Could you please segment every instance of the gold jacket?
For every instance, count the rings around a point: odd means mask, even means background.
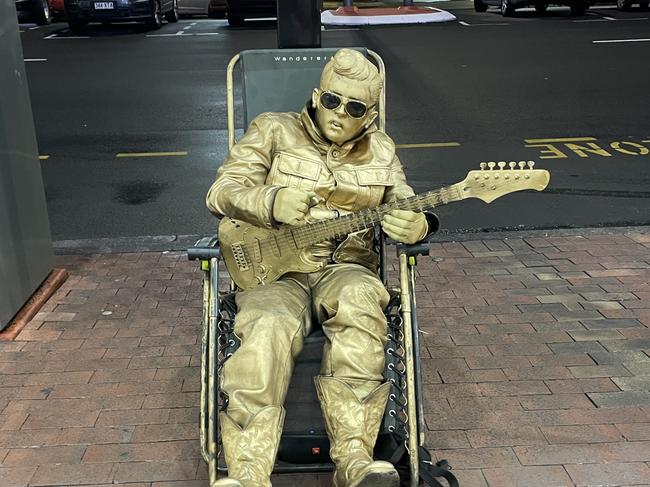
[[[231,149],[206,197],[206,203],[211,212],[219,217],[226,215],[258,226],[273,227],[277,225],[271,213],[277,190],[283,187],[292,187],[316,193],[323,200],[312,211],[315,215],[319,209],[336,210],[342,213],[357,211],[413,195],[413,189],[408,185],[392,139],[373,125],[357,137],[339,146],[324,139],[310,116],[311,102],[299,113],[263,113],[253,120],[245,134]],[[329,242],[314,248],[312,252],[314,258],[327,258],[337,263],[346,262],[358,263],[376,270],[377,256],[372,244],[372,229],[350,234],[343,242]]]

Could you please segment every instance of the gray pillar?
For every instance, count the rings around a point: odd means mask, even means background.
[[[0,0],[0,104],[0,331],[4,328],[52,270],[54,259],[44,192],[20,36],[14,0]]]
[[[317,48],[321,47],[321,32],[320,9],[323,0],[277,0],[277,35],[279,48]]]

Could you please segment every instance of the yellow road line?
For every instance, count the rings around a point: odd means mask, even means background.
[[[461,144],[457,142],[440,142],[436,143],[431,143],[409,144],[396,144],[396,148],[408,149],[419,148],[426,148],[449,147],[459,147]]]
[[[576,137],[572,138],[557,138],[535,139],[525,139],[525,142],[530,144],[535,143],[548,143],[581,142],[587,142],[591,141],[592,142],[598,140],[594,137]]]
[[[45,160],[49,159],[50,156],[48,155],[39,155],[39,160]]]
[[[176,156],[184,156],[189,153],[186,151],[179,151],[177,152],[156,152],[124,153],[119,153],[115,156],[118,158],[123,158],[144,157],[153,157]]]

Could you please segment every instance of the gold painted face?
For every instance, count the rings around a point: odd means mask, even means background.
[[[312,95],[312,102],[316,112],[316,123],[323,136],[333,143],[340,145],[354,138],[371,125],[378,113],[374,107],[375,102],[370,96],[370,91],[365,83],[357,80],[347,78],[334,74],[329,81],[323,84],[319,89],[315,89]],[[341,103],[334,107],[337,97]],[[362,107],[365,107],[365,113],[357,117],[362,112]]]

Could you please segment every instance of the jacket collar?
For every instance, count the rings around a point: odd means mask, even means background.
[[[337,147],[344,154],[349,153],[359,141],[368,135],[378,130],[374,122],[370,127],[363,131],[356,137],[346,142],[340,147],[326,139],[321,133],[315,122],[315,111],[310,99],[301,112],[300,117],[301,122],[305,130],[317,148],[323,153],[327,153],[332,146]]]

